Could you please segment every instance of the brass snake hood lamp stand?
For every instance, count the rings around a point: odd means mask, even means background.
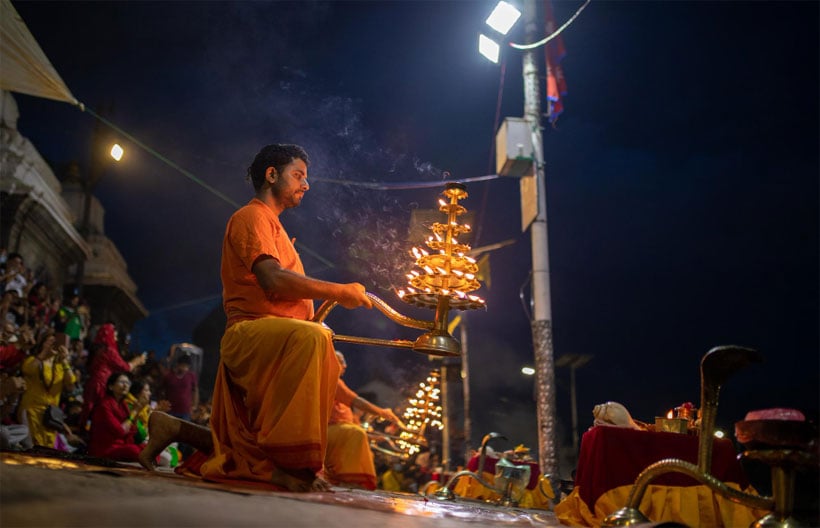
[[[775,504],[773,498],[754,495],[733,489],[710,474],[712,463],[712,451],[720,387],[732,374],[752,363],[762,361],[760,354],[752,349],[735,346],[720,346],[712,349],[703,358],[700,365],[701,375],[701,427],[699,435],[698,458],[698,465],[679,459],[664,459],[650,465],[639,474],[630,493],[626,507],[612,513],[604,519],[602,526],[629,526],[651,522],[637,509],[651,481],[666,473],[675,472],[687,475],[733,502],[755,508],[771,510]]]

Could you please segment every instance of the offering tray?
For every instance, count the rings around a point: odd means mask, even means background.
[[[767,419],[761,420],[750,420],[740,421],[735,424],[735,436],[738,442],[744,445],[745,449],[786,449],[791,448],[805,450],[810,450],[812,446],[817,444],[818,431],[814,424],[804,421]]]

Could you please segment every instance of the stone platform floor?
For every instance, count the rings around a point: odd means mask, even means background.
[[[338,527],[375,528],[395,527],[408,528],[456,528],[561,526],[554,515],[549,511],[508,508],[470,501],[443,502],[408,493],[374,492],[336,488],[330,493],[288,493],[263,490],[249,486],[217,484],[177,475],[169,470],[149,472],[134,464],[94,464],[95,459],[68,458],[37,454],[2,452],[0,456],[0,524],[3,528],[75,526],[90,527],[232,527],[333,528]]]

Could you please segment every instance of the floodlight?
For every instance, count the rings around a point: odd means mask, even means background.
[[[521,372],[525,375],[531,376],[535,373],[535,369],[531,367],[527,366],[523,367],[522,366]]]
[[[120,161],[124,153],[124,149],[118,144],[114,144],[111,149],[110,154],[113,159],[117,161]]]
[[[480,34],[479,39],[479,52],[488,59],[494,63],[498,63],[500,51],[500,46],[493,40],[483,34]]]
[[[521,12],[512,5],[504,1],[500,1],[487,19],[486,22],[490,27],[502,34],[505,36],[521,16]]]

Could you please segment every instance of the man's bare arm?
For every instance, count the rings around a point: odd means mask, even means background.
[[[363,397],[357,395],[351,404],[351,407],[358,409],[370,414],[373,414],[383,419],[393,423],[404,429],[406,426],[395,414],[392,409],[379,407]]]
[[[265,291],[270,292],[282,299],[292,300],[301,299],[319,299],[335,301],[349,309],[360,307],[372,308],[372,303],[366,295],[364,286],[359,283],[337,283],[311,278],[282,268],[276,259],[271,258],[257,260],[252,269],[260,285]]]

